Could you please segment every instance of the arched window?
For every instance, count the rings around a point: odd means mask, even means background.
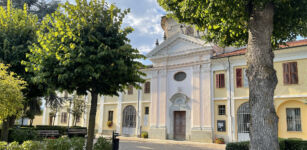
[[[131,128],[135,128],[136,126],[136,112],[135,108],[131,105],[129,105],[130,106],[126,106],[124,109],[123,114],[123,127]]]
[[[238,109],[237,113],[238,129],[238,133],[249,133],[250,131],[250,112],[249,103],[247,102],[245,103],[243,103]]]

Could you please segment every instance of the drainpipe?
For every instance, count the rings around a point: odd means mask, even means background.
[[[138,129],[137,136],[140,137],[142,136],[140,136],[141,134],[141,127],[140,116],[141,118],[140,113],[140,100],[141,96],[140,98],[141,91],[142,90],[138,89],[138,101],[137,106],[138,110],[137,108],[138,123],[138,127],[137,131]],[[140,86],[142,85],[140,84],[139,84]]]

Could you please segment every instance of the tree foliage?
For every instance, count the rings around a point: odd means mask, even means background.
[[[42,18],[47,15],[45,14],[50,14],[54,12],[57,9],[59,2],[58,0],[52,0],[47,2],[46,0],[11,0],[12,6],[13,7],[17,9],[23,9],[25,3],[27,5],[28,11],[32,13],[37,15],[39,19],[43,19]],[[0,5],[6,7],[7,5],[7,0],[0,0]]]
[[[15,73],[11,72],[8,71],[8,66],[7,66],[2,63],[0,63],[0,119],[1,121],[5,119],[10,116],[20,114],[21,111],[23,107],[22,103],[24,99],[22,91],[25,88],[26,82],[19,78]]]
[[[274,5],[274,26],[272,38],[272,44],[276,46],[286,41],[294,40],[299,36],[307,36],[307,0],[158,0],[161,6],[167,10],[172,15],[176,17],[179,21],[195,25],[199,30],[208,32],[204,37],[210,42],[216,43],[222,46],[242,46],[247,44],[248,36],[249,19],[252,11],[257,8],[262,8],[269,2]]]
[[[31,52],[28,56],[29,62],[27,63],[29,71],[35,72],[37,76],[36,80],[51,84],[58,88],[60,91],[65,90],[71,93],[76,91],[78,95],[86,95],[88,90],[92,96],[90,113],[87,149],[91,149],[93,144],[95,119],[97,107],[97,98],[98,94],[109,95],[118,95],[118,92],[124,91],[129,84],[139,88],[138,82],[145,82],[140,76],[145,75],[139,70],[144,66],[136,60],[144,58],[144,56],[140,54],[138,50],[129,45],[129,40],[126,36],[134,30],[130,27],[122,28],[122,22],[124,17],[130,10],[122,11],[113,5],[107,5],[104,1],[92,0],[89,3],[85,0],[76,0],[74,5],[67,2],[63,5],[60,5],[60,9],[51,15],[47,15],[44,19],[40,28],[37,32],[38,42],[33,44],[31,48]]]

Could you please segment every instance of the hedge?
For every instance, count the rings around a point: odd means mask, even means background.
[[[300,139],[279,139],[280,150],[307,150],[307,141],[304,141]],[[226,146],[226,150],[249,150],[249,142],[237,142],[233,143],[228,143]]]

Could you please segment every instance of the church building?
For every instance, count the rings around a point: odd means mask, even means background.
[[[152,66],[142,70],[147,74],[145,83],[141,84],[142,89],[128,88],[126,92],[120,93],[118,97],[114,97],[99,95],[95,129],[96,135],[110,135],[114,130],[123,136],[138,136],[143,132],[148,132],[149,138],[158,139],[183,140],[212,143],[217,138],[223,138],[226,142],[237,141],[245,141],[249,140],[250,115],[248,101],[248,81],[245,74],[246,64],[245,53],[246,47],[236,48],[231,47],[221,48],[200,38],[204,33],[196,31],[194,27],[178,23],[171,18],[162,17],[161,24],[164,31],[164,40],[160,45],[157,41],[156,47],[147,54],[148,59],[152,62]],[[279,138],[299,138],[307,140],[307,43],[307,39],[289,42],[275,51],[274,66],[277,72],[278,82],[275,92],[275,106],[279,121]],[[73,119],[66,110],[72,105],[67,102],[59,111],[55,112],[46,105],[42,115],[35,118],[33,125],[72,125]],[[77,118],[77,126],[87,126],[90,106],[90,94],[82,97],[87,103],[85,112],[81,118]]]

